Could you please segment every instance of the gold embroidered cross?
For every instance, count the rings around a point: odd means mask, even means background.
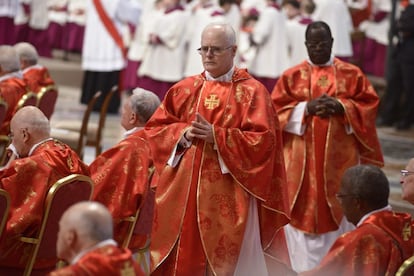
[[[317,82],[318,86],[323,87],[321,88],[326,88],[328,86],[329,82],[329,80],[326,75],[322,75],[324,76],[321,76]]]
[[[218,96],[213,94],[208,98],[206,98],[204,102],[204,106],[205,106],[210,110],[214,109],[214,108],[219,106],[220,100],[216,97]]]
[[[403,228],[402,232],[402,236],[404,241],[408,241],[410,239],[411,235],[411,227],[410,223],[406,223]]]
[[[133,268],[129,262],[128,262],[124,264],[124,268],[121,271],[121,276],[134,276],[135,274],[135,272]]]

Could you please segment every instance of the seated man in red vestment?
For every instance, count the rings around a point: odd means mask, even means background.
[[[153,275],[255,275],[268,275],[267,261],[269,245],[273,242],[276,232],[289,221],[289,217],[285,191],[285,174],[281,135],[278,120],[267,89],[244,69],[236,68],[233,63],[237,49],[235,32],[228,23],[211,23],[203,29],[199,51],[205,71],[176,83],[167,93],[161,105],[145,126],[147,140],[150,144],[156,170],[160,174],[157,184],[153,226],[151,234],[151,268]]]
[[[10,121],[16,110],[18,102],[21,98],[28,90],[26,84],[20,71],[20,66],[18,57],[16,52],[14,48],[11,46],[2,45],[4,46],[0,46],[0,97],[4,99],[7,104],[7,110],[5,118],[0,128],[0,135],[7,135],[10,131],[9,129]]]
[[[309,270],[317,265],[338,236],[354,228],[344,217],[339,203],[335,196],[339,189],[340,178],[346,169],[359,163],[383,166],[383,156],[376,132],[375,121],[379,103],[379,98],[369,81],[359,68],[332,56],[332,48],[334,41],[329,26],[324,22],[318,21],[309,24],[305,32],[306,46],[309,58],[285,71],[274,88],[271,96],[277,111],[283,132],[284,153],[286,164],[288,193],[291,216],[291,221],[284,229],[292,267],[297,272]]]
[[[27,85],[31,92],[37,93],[44,87],[56,84],[51,77],[47,68],[39,64],[38,63],[38,55],[37,51],[35,47],[29,43],[25,42],[21,42],[14,45],[14,47],[19,57],[20,61],[20,65],[23,75],[24,80],[25,80]]]
[[[60,178],[73,174],[89,175],[88,168],[70,147],[50,137],[50,125],[48,120],[39,108],[32,106],[27,106],[17,111],[12,120],[9,134],[12,140],[12,148],[13,153],[7,165],[0,170],[0,187],[6,190],[10,195],[11,200],[10,213],[0,241],[0,275],[3,275],[2,268],[9,267],[24,268],[27,262],[29,245],[18,240],[20,236],[30,237],[39,229],[44,209],[44,201],[49,188]],[[55,266],[57,258],[44,260],[42,259],[35,263],[35,268],[46,268]]]
[[[412,256],[414,252],[414,245],[411,214],[394,212],[388,203],[389,191],[389,183],[386,176],[378,167],[371,165],[356,165],[346,170],[343,176],[340,189],[336,195],[347,219],[357,227],[355,230],[344,234],[337,239],[317,268],[299,275],[333,275],[360,276],[395,275],[404,260]]]
[[[62,216],[59,222],[58,242],[56,246],[58,257],[68,262],[69,265],[51,272],[49,276],[103,275],[120,276],[129,275],[140,276],[144,274],[132,257],[131,252],[127,249],[119,248],[113,238],[113,227],[111,215],[107,208],[100,203],[89,201],[83,201],[75,204],[68,208]]]
[[[114,221],[114,239],[121,245],[125,239],[127,234],[127,228],[130,222],[122,220],[135,214],[137,210],[143,206],[143,202],[147,199],[154,198],[148,193],[155,193],[150,188],[149,178],[153,170],[153,164],[149,145],[144,136],[143,127],[161,103],[158,96],[153,92],[136,87],[131,96],[126,99],[123,105],[121,113],[121,125],[126,131],[125,138],[116,145],[100,155],[89,165],[91,176],[95,183],[93,200],[100,202],[106,206],[112,214]],[[133,236],[132,240],[129,247],[132,250],[144,246],[147,239],[150,233],[150,225],[142,226],[148,229],[146,234]]]
[[[400,181],[402,189],[402,199],[406,200],[412,204],[414,204],[414,158],[410,159],[405,169],[401,171],[401,179]]]

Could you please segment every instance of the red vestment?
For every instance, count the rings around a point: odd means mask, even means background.
[[[149,171],[152,166],[151,153],[148,143],[142,137],[144,131],[138,131],[131,134],[115,146],[99,155],[89,166],[91,177],[95,183],[93,199],[105,205],[112,214],[114,222],[114,238],[120,245],[126,237],[128,224],[126,221],[121,221],[122,218],[126,218],[135,214],[138,209],[142,206],[143,200],[148,193],[149,185],[148,181],[149,175]],[[144,245],[147,238],[146,235],[138,238],[136,234],[132,243],[131,248],[138,248]]]
[[[120,248],[114,245],[107,245],[88,252],[79,259],[76,263],[54,271],[48,274],[48,276],[87,276],[96,275],[127,276],[141,276],[145,275],[139,267],[137,263],[133,260],[131,252],[127,249]]]
[[[40,88],[46,87],[52,85],[56,84],[55,83],[51,77],[47,68],[43,66],[38,65],[34,65],[23,70],[23,77],[27,85],[27,86],[31,92],[37,93],[42,89]]]
[[[312,270],[299,275],[309,276],[312,275],[359,276],[395,275],[404,260],[413,255],[414,251],[413,230],[412,228],[411,215],[404,213],[397,213],[390,211],[381,211],[371,215],[359,226],[354,230],[346,233],[337,239],[326,256],[324,257],[319,266]]]
[[[41,143],[33,152],[29,157],[14,160],[7,169],[0,171],[1,187],[7,191],[10,195],[11,201],[10,212],[6,226],[1,237],[0,248],[0,267],[25,267],[29,252],[27,252],[32,245],[18,241],[20,236],[30,237],[39,230],[40,225],[44,210],[44,203],[49,188],[58,180],[63,177],[73,174],[78,174],[89,175],[87,165],[82,162],[74,151],[64,144],[56,140],[51,139]],[[35,264],[35,268],[52,267],[56,264],[58,258],[51,260],[38,260]]]
[[[246,70],[236,68],[230,82],[208,81],[203,74],[187,78],[174,85],[168,92],[160,107],[148,122],[145,129],[148,143],[150,143],[156,169],[159,173],[159,180],[156,191],[155,209],[151,240],[151,252],[152,270],[180,275],[204,275],[207,267],[218,275],[232,275],[238,259],[246,225],[250,196],[257,201],[262,246],[265,251],[273,239],[276,231],[288,222],[288,208],[285,193],[285,172],[280,131],[277,116],[272,106],[269,94],[263,85],[249,75]],[[195,138],[191,147],[185,151],[178,166],[173,167],[165,164],[184,132],[195,118],[197,112],[213,125],[214,145]],[[230,173],[222,173],[219,162],[219,156],[223,160]]]
[[[17,74],[12,73],[7,77],[3,76],[0,82],[0,96],[4,99],[7,104],[7,110],[5,118],[1,126],[0,131],[0,135],[5,135],[9,134],[10,130],[9,128],[11,119],[16,111],[16,109],[18,102],[27,91],[27,87],[23,79],[17,77]]]
[[[312,66],[306,61],[285,71],[272,92],[272,99],[278,113],[281,126],[284,130],[289,121],[292,111],[299,102],[308,102],[324,93],[337,99],[346,111],[343,116],[331,116],[325,120],[315,116],[305,116],[306,132],[301,136],[283,131],[284,153],[287,175],[287,185],[291,214],[291,225],[305,232],[319,234],[336,230],[343,216],[342,210],[338,201],[335,196],[339,189],[341,177],[345,169],[359,163],[369,163],[379,166],[383,166],[383,158],[375,127],[375,122],[379,100],[378,96],[366,77],[358,67],[335,58],[332,66]],[[352,128],[352,133],[347,135],[346,124]]]

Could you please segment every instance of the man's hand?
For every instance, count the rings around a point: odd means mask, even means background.
[[[327,118],[333,115],[342,115],[344,114],[344,110],[342,106],[338,100],[325,94],[322,95],[322,96],[312,100],[311,101],[307,103],[307,108],[308,114],[312,115],[313,116],[318,116],[322,118]]]
[[[214,143],[213,132],[212,126],[201,114],[197,113],[196,116],[196,120],[192,122],[192,126],[191,127],[185,134],[186,139],[191,141],[193,138],[197,138],[205,141],[209,143]]]

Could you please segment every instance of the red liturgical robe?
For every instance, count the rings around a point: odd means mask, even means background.
[[[13,77],[10,73],[10,77],[0,81],[0,96],[4,99],[7,104],[7,110],[5,118],[1,126],[0,131],[0,135],[8,135],[10,130],[9,129],[11,119],[16,111],[17,104],[24,94],[27,93],[27,87],[23,79],[17,77]]]
[[[333,66],[312,66],[306,61],[285,71],[272,92],[272,98],[279,116],[281,127],[285,128],[290,119],[292,112],[298,103],[307,102],[325,93],[329,96],[334,97],[340,102],[345,111],[344,116],[332,116],[326,119],[315,116],[306,116],[304,120],[306,126],[305,133],[301,136],[283,131],[284,153],[287,175],[287,186],[291,212],[291,225],[305,232],[319,234],[336,230],[343,216],[341,208],[335,196],[339,188],[341,177],[345,169],[359,163],[368,163],[383,167],[383,158],[375,127],[375,122],[379,100],[377,95],[368,80],[356,66],[334,59]],[[347,125],[352,129],[352,134],[347,134]]]
[[[38,231],[44,211],[45,198],[49,188],[58,180],[63,177],[73,174],[78,174],[89,175],[87,165],[82,162],[74,151],[64,144],[56,140],[51,139],[45,141],[38,146],[29,157],[14,160],[8,168],[0,172],[0,187],[6,190],[10,195],[11,200],[10,213],[6,226],[2,234],[0,245],[0,266],[9,267],[25,267],[29,253],[27,249],[32,246],[29,244],[20,242],[18,238],[22,236],[29,237]],[[39,268],[54,266],[57,262],[57,258],[52,260],[39,260],[34,265]]]
[[[280,131],[277,116],[272,106],[269,94],[264,87],[244,70],[236,68],[230,82],[208,81],[203,74],[188,78],[179,82],[170,89],[160,107],[147,124],[145,130],[154,158],[156,169],[160,174],[156,192],[155,210],[151,241],[152,270],[167,262],[167,274],[174,270],[177,275],[193,272],[191,275],[204,275],[207,267],[218,275],[233,275],[240,251],[246,225],[250,196],[257,201],[262,246],[265,251],[273,239],[276,231],[288,222],[288,208],[285,193],[285,174]],[[197,112],[213,125],[214,144],[207,143],[202,140],[194,139],[191,146],[184,153],[178,166],[165,165],[184,132],[195,118]],[[222,173],[219,161],[219,156],[224,162],[230,173]],[[198,261],[201,255],[205,259],[203,264]]]
[[[55,84],[50,75],[48,69],[44,67],[39,65],[35,65],[27,68],[23,71],[23,77],[28,87],[28,88],[31,92],[38,93],[41,89],[41,88],[49,86]]]
[[[344,234],[336,240],[328,253],[323,259],[317,268],[299,275],[309,276],[313,275],[360,276],[395,275],[404,260],[413,255],[414,251],[413,231],[412,227],[411,216],[405,213],[395,213],[391,211],[381,211],[371,215],[360,225],[354,230]]]
[[[127,249],[123,249],[113,245],[107,245],[93,250],[87,253],[79,259],[76,263],[49,273],[49,276],[83,276],[100,275],[123,276],[141,276],[145,275],[139,267],[137,263],[133,260],[131,252]]]
[[[152,163],[150,149],[148,144],[142,137],[143,131],[137,131],[127,137],[115,146],[98,156],[90,165],[90,172],[95,184],[93,199],[107,206],[113,216],[114,222],[114,238],[121,246],[126,236],[129,223],[120,219],[134,215],[142,205],[143,199],[147,194],[149,187],[149,171],[152,167]],[[140,247],[145,244],[137,244],[136,247]],[[141,240],[145,243],[146,237]]]

